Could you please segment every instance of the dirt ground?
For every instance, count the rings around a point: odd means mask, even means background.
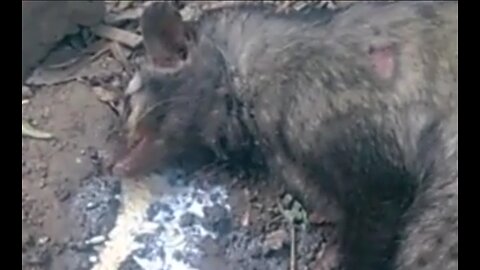
[[[99,262],[100,254],[107,244],[105,239],[118,222],[119,210],[126,202],[121,195],[125,192],[125,181],[134,181],[130,179],[117,179],[109,175],[107,167],[110,163],[115,145],[111,135],[115,133],[115,126],[118,120],[114,112],[92,89],[99,81],[123,89],[130,78],[123,69],[121,63],[107,53],[93,60],[80,71],[84,75],[71,79],[47,83],[32,83],[24,88],[22,95],[28,102],[22,106],[22,118],[38,128],[54,135],[55,139],[45,140],[22,137],[22,269],[41,269],[62,270],[93,269]],[[204,223],[219,235],[216,239],[205,237],[200,244],[204,254],[190,262],[199,269],[291,269],[291,225],[282,214],[277,203],[283,196],[282,188],[274,183],[244,179],[220,173],[223,177],[208,178],[207,173],[203,178],[227,187],[230,212],[220,207],[205,210]],[[297,225],[294,238],[296,269],[330,269],[336,255],[329,252],[335,246],[334,227],[325,225],[319,226],[303,226]],[[143,269],[132,258],[132,253],[122,259],[119,267],[108,266],[101,269]]]
[[[73,215],[72,203],[79,188],[90,183],[96,177],[102,174],[102,161],[109,152],[106,147],[107,137],[115,119],[108,107],[99,102],[88,87],[80,82],[73,82],[51,86],[38,87],[28,105],[24,105],[23,118],[28,119],[33,123],[55,135],[55,139],[49,141],[26,138],[22,138],[22,260],[25,269],[74,269],[68,261],[70,255],[68,251],[69,245],[80,237],[88,237],[77,216]],[[114,185],[114,182],[105,182],[98,185]],[[109,213],[112,217],[114,222],[115,213]],[[103,228],[105,234],[109,228]]]

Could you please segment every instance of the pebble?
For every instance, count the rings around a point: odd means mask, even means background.
[[[93,237],[85,241],[85,244],[88,245],[98,245],[103,243],[106,239],[107,238],[103,235],[100,235]]]
[[[86,209],[89,210],[91,210],[97,207],[97,204],[92,202],[88,202],[86,205]]]
[[[97,256],[92,255],[92,256],[89,257],[89,262],[92,263],[96,263],[98,260]]]
[[[40,237],[38,240],[38,244],[40,245],[44,245],[45,244],[50,240],[49,237],[45,236],[44,237]]]

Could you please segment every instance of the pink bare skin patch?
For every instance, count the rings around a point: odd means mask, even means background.
[[[369,51],[369,55],[371,63],[372,63],[373,69],[376,75],[383,79],[390,79],[393,77],[395,69],[395,53],[394,46],[391,44],[385,46],[375,47],[371,47]]]

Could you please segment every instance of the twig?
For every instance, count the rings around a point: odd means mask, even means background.
[[[295,227],[293,223],[294,222],[290,222],[291,239],[290,248],[290,270],[296,270],[296,247],[295,242],[296,244],[295,237]]]
[[[242,218],[242,219],[241,223],[243,227],[248,227],[248,226],[250,222],[251,206],[250,197],[250,193],[248,189],[246,188],[245,187],[244,192],[245,196],[247,200],[247,208]]]
[[[99,25],[93,28],[92,27],[92,32],[96,35],[100,37],[115,41],[125,45],[131,48],[135,48],[143,41],[142,37],[134,33],[118,28],[113,27],[106,25]]]
[[[80,57],[74,57],[60,63],[53,64],[46,67],[46,68],[51,69],[61,69],[66,68],[75,64],[80,61]]]
[[[290,228],[290,270],[296,270],[296,262],[295,233],[295,227],[294,222],[295,218],[290,211],[284,209],[283,204],[282,206],[281,202],[277,202],[279,209],[282,214],[287,220],[289,224]]]

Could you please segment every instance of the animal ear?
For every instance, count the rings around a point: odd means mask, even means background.
[[[180,14],[176,8],[167,2],[155,2],[145,8],[141,18],[141,26],[143,34],[144,44],[148,57],[150,57],[155,66],[168,68],[175,67],[183,61],[187,60],[189,56],[189,46],[195,39],[195,35],[193,26],[183,21]]]

